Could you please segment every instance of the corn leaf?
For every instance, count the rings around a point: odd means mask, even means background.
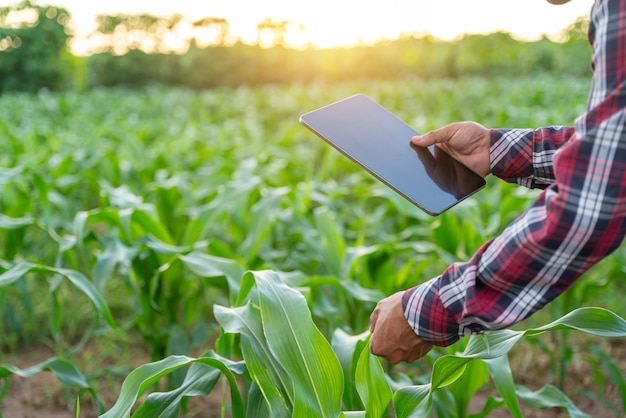
[[[90,386],[85,378],[75,365],[68,361],[54,357],[27,369],[20,369],[12,365],[4,364],[0,364],[0,378],[14,375],[25,378],[30,378],[43,371],[49,371],[53,373],[58,380],[66,386],[79,389],[89,389]]]
[[[242,354],[252,378],[256,382],[266,401],[273,417],[288,417],[293,407],[293,386],[292,379],[272,353],[264,333],[260,310],[249,302],[246,306],[235,308],[228,308],[217,305],[214,308],[215,317],[227,333],[240,333]]]
[[[240,284],[240,280],[245,271],[236,261],[229,259],[214,256],[198,252],[192,252],[185,255],[179,255],[178,257],[185,265],[188,268],[200,277],[210,278],[215,277],[225,277],[229,287],[229,293],[231,301],[235,301],[239,293]]]
[[[396,391],[393,397],[393,404],[397,417],[416,418],[420,418],[427,417],[431,410],[433,405],[433,401],[431,393],[431,384],[426,384],[424,385],[408,386]]]
[[[334,331],[331,341],[331,345],[339,360],[342,367],[344,378],[344,384],[343,403],[347,409],[362,408],[363,406],[356,391],[355,381],[354,377],[360,354],[366,344],[367,336],[369,335],[369,331],[363,333],[358,335],[351,335],[339,328]]]
[[[356,367],[355,378],[357,390],[365,407],[366,413],[366,418],[382,418],[387,410],[392,398],[392,391],[385,377],[385,374],[378,357],[371,354],[368,341],[367,345],[362,350]]]
[[[448,386],[448,388],[456,401],[456,408],[460,416],[465,413],[471,400],[482,387],[489,382],[489,371],[486,364],[483,361],[477,360],[468,363],[463,374],[455,381]]]
[[[234,416],[244,416],[244,408],[242,399],[234,376],[228,365],[220,359],[208,357],[192,358],[185,356],[170,356],[159,361],[143,365],[131,372],[123,382],[120,395],[116,402],[111,409],[101,416],[101,418],[123,418],[130,417],[131,410],[137,400],[145,391],[162,377],[183,367],[197,363],[220,371],[229,381],[233,412]],[[145,410],[156,410],[155,402],[162,402],[162,410],[171,413],[174,408],[170,402],[174,399],[180,399],[187,394],[179,391],[171,395],[157,395]],[[196,393],[203,393],[209,386],[206,381],[202,381],[197,387],[192,382],[185,388],[190,395]]]
[[[514,418],[522,418],[522,414],[517,396],[512,372],[509,363],[508,356],[502,356],[494,359],[486,359],[485,361],[489,370],[489,374],[508,409]]]
[[[292,380],[295,395],[293,415],[304,418],[335,417],[339,415],[343,388],[343,375],[341,366],[330,345],[313,323],[305,298],[298,292],[281,283],[274,273],[269,271],[251,272],[254,276],[259,293],[262,320],[265,333],[270,349]]]
[[[176,418],[180,416],[181,402],[185,396],[206,396],[211,392],[218,380],[221,374],[219,370],[215,369],[207,371],[205,366],[196,363],[191,366],[181,386],[169,392],[159,392],[151,393],[133,415],[134,418]]]
[[[83,275],[77,271],[40,265],[27,262],[21,262],[16,264],[8,270],[0,275],[0,287],[8,286],[22,278],[28,273],[35,272],[59,275],[67,279],[91,300],[97,312],[110,326],[115,327],[115,322],[107,305],[104,299],[91,282]]]
[[[397,391],[394,397],[394,404],[399,418],[412,416],[427,415],[432,407],[432,391],[450,384],[462,376],[468,363],[474,359],[491,360],[507,354],[524,336],[537,335],[548,331],[571,330],[578,330],[589,334],[606,337],[626,337],[626,321],[612,312],[602,308],[580,308],[542,327],[520,331],[505,330],[489,332],[482,335],[471,336],[464,352],[459,354],[442,356],[434,363],[430,384],[403,388]],[[567,403],[552,389],[546,389],[544,395],[566,408],[572,408],[571,401]],[[505,376],[501,374],[500,379],[501,388],[508,397],[512,397],[510,383]],[[517,413],[516,404],[509,399],[508,406]]]
[[[5,229],[10,230],[15,229],[22,228],[26,226],[34,224],[34,219],[32,217],[28,216],[17,218],[10,217],[0,213],[0,229]]]
[[[569,398],[564,393],[554,386],[547,385],[537,391],[532,391],[525,387],[519,386],[516,388],[516,392],[520,399],[535,409],[545,409],[557,407],[565,408],[571,418],[590,418],[589,415],[579,410]]]

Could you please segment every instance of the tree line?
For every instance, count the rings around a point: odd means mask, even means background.
[[[231,35],[229,22],[224,18],[206,17],[192,22],[179,15],[161,17],[144,14],[132,15],[97,16],[95,31],[89,35],[90,54],[83,56],[73,55],[68,46],[73,36],[69,29],[70,13],[65,9],[54,6],[41,6],[25,1],[16,6],[0,8],[0,91],[36,91],[43,88],[54,90],[120,85],[137,86],[156,83],[200,89],[217,87],[277,83],[308,82],[319,80],[332,82],[357,78],[380,79],[395,79],[403,77],[456,77],[464,75],[494,76],[504,74],[511,76],[527,76],[535,73],[549,71],[572,76],[587,75],[590,70],[590,49],[586,41],[585,20],[579,20],[564,32],[562,42],[554,42],[546,38],[532,42],[521,42],[504,32],[482,35],[468,35],[456,41],[442,41],[429,36],[406,35],[392,41],[384,41],[371,45],[323,49],[309,47],[296,49],[285,46],[285,36],[289,30],[301,30],[291,22],[266,19],[257,25],[257,42],[248,45]]]

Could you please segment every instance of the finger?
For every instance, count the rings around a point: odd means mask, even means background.
[[[437,129],[433,130],[423,135],[414,136],[411,140],[412,143],[419,146],[425,147],[440,143],[448,142],[451,137],[453,132],[451,132],[452,129],[450,125]]]
[[[372,313],[370,317],[370,332],[372,332],[373,333],[375,329],[375,325],[377,321],[378,317],[378,311],[376,308]]]

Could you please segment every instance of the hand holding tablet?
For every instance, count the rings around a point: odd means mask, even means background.
[[[304,114],[300,118],[301,123],[378,179],[430,215],[437,215],[450,208],[482,188],[486,183],[483,178],[453,158],[438,146],[420,147],[411,144],[410,139],[418,133],[389,111],[367,96],[358,94]]]

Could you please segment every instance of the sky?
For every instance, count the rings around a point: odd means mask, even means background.
[[[488,33],[501,30],[509,32],[520,39],[533,40],[545,35],[555,37],[577,18],[589,14],[593,0],[574,0],[564,5],[550,5],[544,0],[274,0],[178,0],[174,1],[136,0],[52,0],[33,2],[42,5],[54,5],[66,8],[70,11],[76,35],[80,37],[92,31],[95,15],[124,13],[128,14],[145,13],[165,16],[180,13],[194,21],[204,17],[219,17],[229,20],[231,33],[245,42],[254,42],[256,38],[256,25],[265,18],[277,20],[288,20],[304,28],[287,36],[286,41],[294,46],[309,43],[321,48],[387,39],[393,39],[404,33],[429,34],[442,39],[453,39],[465,33]],[[0,0],[0,6],[16,5],[17,1]]]

